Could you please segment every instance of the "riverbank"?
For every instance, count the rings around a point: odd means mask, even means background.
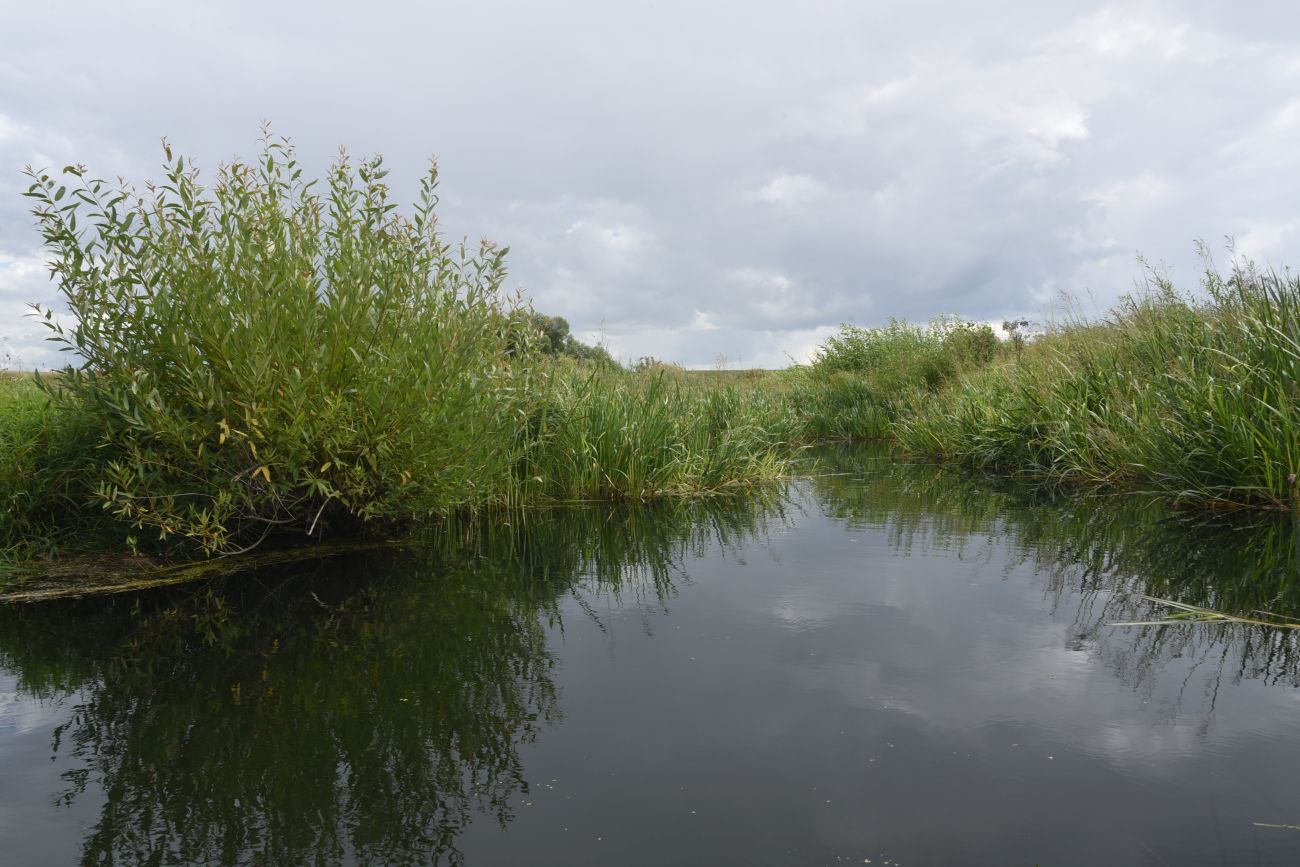
[[[268,138],[257,162],[226,164],[208,184],[183,157],[166,150],[165,180],[143,196],[92,178],[77,165],[56,176],[32,172],[30,190],[48,261],[69,312],[65,320],[44,316],[52,340],[81,361],[50,379],[6,381],[0,388],[0,502],[0,552],[11,561],[36,559],[76,549],[127,551],[166,559],[236,555],[283,535],[316,540],[396,533],[456,515],[516,509],[544,502],[716,495],[771,481],[785,474],[790,454],[788,418],[762,401],[741,400],[734,390],[693,388],[651,369],[633,375],[610,364],[557,357],[539,319],[523,301],[504,292],[505,251],[486,241],[474,248],[444,241],[435,216],[437,171],[432,165],[410,215],[401,215],[390,201],[381,159],[354,163],[344,154],[320,187],[304,181],[288,142]]]
[[[952,318],[867,329],[844,326],[809,365],[773,372],[692,372],[650,361],[623,370],[602,353],[556,356],[555,322],[504,293],[505,251],[486,242],[473,249],[443,241],[434,212],[437,175],[432,167],[411,216],[401,216],[389,200],[381,161],[338,161],[322,191],[304,182],[288,142],[268,140],[258,162],[225,165],[209,187],[182,158],[167,152],[166,181],[141,199],[68,166],[59,178],[33,173],[29,192],[69,318],[45,318],[51,339],[83,361],[52,376],[0,378],[0,559],[32,565],[100,551],[170,563],[244,554],[272,541],[392,538],[460,515],[503,514],[548,504],[709,497],[746,491],[787,477],[802,446],[823,441],[869,439],[891,443],[900,455],[1055,484],[1103,486],[1161,495],[1180,507],[1289,509],[1295,502],[1300,355],[1300,278],[1242,266],[1223,276],[1209,269],[1198,292],[1181,293],[1159,275],[1102,321],[1055,324],[1033,339],[1001,340],[989,325]]]
[[[1300,467],[1300,277],[1240,267],[1225,275],[1208,271],[1197,294],[1182,293],[1163,279],[1153,279],[1146,291],[1128,299],[1102,322],[1072,324],[1052,330],[1020,351],[1005,344],[988,364],[971,366],[933,390],[915,386],[894,399],[887,434],[905,452],[977,469],[1064,484],[1080,484],[1161,495],[1179,507],[1293,509],[1296,503],[1296,474]]]
[[[514,513],[522,509],[562,503],[648,501],[665,498],[715,497],[746,491],[788,476],[799,447],[798,419],[785,401],[783,387],[748,390],[697,383],[667,370],[630,372],[551,362],[534,370],[537,389],[529,402],[529,412],[507,446],[514,459],[500,479],[481,479],[478,500],[417,505],[411,500],[408,514],[354,515],[322,496],[309,524],[282,527],[253,541],[295,536],[318,544],[323,539],[399,536],[429,522],[477,512]],[[32,380],[0,380],[0,495],[9,506],[0,517],[0,540],[11,571],[96,552],[139,553],[158,565],[204,553],[197,540],[169,537],[162,529],[150,540],[146,514],[113,509],[123,494],[102,481],[114,468],[115,444],[105,438],[92,415],[70,400],[55,381],[40,387]],[[253,445],[272,479],[288,476],[290,469],[270,460],[267,448]],[[241,553],[213,548],[209,555]],[[266,484],[261,475],[244,483]],[[231,541],[248,538],[232,531]]]
[[[314,499],[297,529],[284,520],[278,535],[342,538],[407,532],[402,528],[464,512],[526,508],[549,503],[715,496],[751,489],[789,475],[800,448],[816,441],[872,439],[892,444],[898,455],[1057,485],[1107,488],[1157,495],[1179,508],[1290,510],[1299,458],[1295,403],[1300,375],[1300,286],[1294,278],[1239,269],[1224,277],[1211,272],[1197,296],[1157,282],[1102,321],[1056,327],[1025,344],[998,341],[989,327],[954,321],[845,330],[827,342],[815,364],[782,371],[696,372],[659,364],[632,371],[559,359],[529,362],[527,398],[511,405],[521,421],[501,424],[497,445],[509,455],[497,480],[479,477],[477,499],[431,503],[393,499],[388,510],[350,512],[327,493]],[[58,382],[10,377],[0,381],[0,487],[8,507],[0,518],[0,531],[9,561],[30,563],[71,551],[143,551],[164,560],[190,557],[203,546],[169,539],[165,523],[151,545],[146,512],[121,510],[122,491],[105,482],[123,458],[121,443],[104,434],[102,419]],[[249,424],[250,432],[214,430],[184,445],[195,453],[244,436],[244,471],[226,470],[254,494],[271,479],[291,478],[295,469],[267,454],[285,432]],[[228,539],[241,545],[260,539],[235,531]],[[308,472],[306,486],[322,481]]]

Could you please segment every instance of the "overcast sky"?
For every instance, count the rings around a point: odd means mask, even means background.
[[[431,154],[442,166],[442,225],[450,235],[487,236],[510,247],[511,285],[625,359],[651,355],[693,366],[780,366],[803,357],[843,321],[864,325],[950,313],[986,320],[1047,316],[1061,292],[1103,309],[1134,284],[1137,254],[1171,264],[1176,281],[1194,287],[1198,267],[1192,242],[1235,236],[1238,251],[1279,267],[1300,262],[1300,6],[1294,2],[921,2],[410,2],[5,2],[0,9],[0,335],[27,366],[54,364],[38,327],[22,317],[27,302],[55,303],[26,201],[21,168],[83,162],[99,174],[143,181],[159,175],[162,135],[204,167],[255,153],[262,119],[294,140],[307,167],[323,173],[338,146],[387,156],[398,190],[410,191]]]

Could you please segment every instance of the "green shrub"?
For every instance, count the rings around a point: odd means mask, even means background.
[[[318,534],[326,524],[424,515],[508,499],[531,373],[529,342],[501,298],[505,251],[484,242],[475,250],[443,241],[435,217],[436,167],[425,176],[412,217],[400,216],[391,202],[380,158],[356,164],[342,154],[322,188],[304,178],[287,141],[266,139],[257,162],[223,165],[210,188],[200,185],[198,171],[166,147],[166,179],[142,196],[89,177],[83,166],[66,166],[62,180],[30,169],[32,197],[54,275],[75,321],[66,327],[47,312],[46,325],[75,359],[51,397],[78,409],[101,434],[106,461],[91,486],[103,507],[138,528],[191,540],[209,552],[230,552],[285,527]]]

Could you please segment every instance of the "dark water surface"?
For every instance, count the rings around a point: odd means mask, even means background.
[[[464,529],[403,553],[346,557],[230,578],[216,584],[128,597],[0,608],[0,863],[7,864],[977,864],[1300,864],[1300,828],[1300,813],[1300,633],[1239,625],[1109,626],[1159,613],[1142,592],[1238,612],[1261,608],[1300,617],[1295,534],[1290,520],[1193,522],[1131,498],[1052,500],[869,454],[828,454],[821,477],[794,483],[784,496],[636,510],[559,509],[513,524]]]

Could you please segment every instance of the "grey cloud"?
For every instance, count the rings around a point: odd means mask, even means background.
[[[384,152],[400,188],[410,191],[430,154],[441,159],[444,227],[451,236],[484,234],[512,247],[511,277],[546,312],[565,315],[578,333],[605,336],[615,351],[708,366],[719,357],[782,365],[844,321],[869,323],[949,312],[985,319],[1041,314],[1058,291],[1089,297],[1103,308],[1132,286],[1137,251],[1171,263],[1183,283],[1195,281],[1194,238],[1236,235],[1242,251],[1279,265],[1295,260],[1300,234],[1293,160],[1300,133],[1300,11],[1291,3],[1258,3],[1245,10],[1210,2],[1047,4],[1002,0],[982,4],[817,2],[804,4],[718,2],[394,4],[49,4],[20,0],[6,8],[0,62],[0,328],[25,358],[40,356],[39,334],[16,316],[25,301],[53,301],[50,285],[30,266],[38,241],[19,194],[23,163],[84,161],[102,175],[155,176],[162,134],[206,167],[254,149],[261,118],[293,137],[306,165],[324,170],[339,143],[357,153]]]

